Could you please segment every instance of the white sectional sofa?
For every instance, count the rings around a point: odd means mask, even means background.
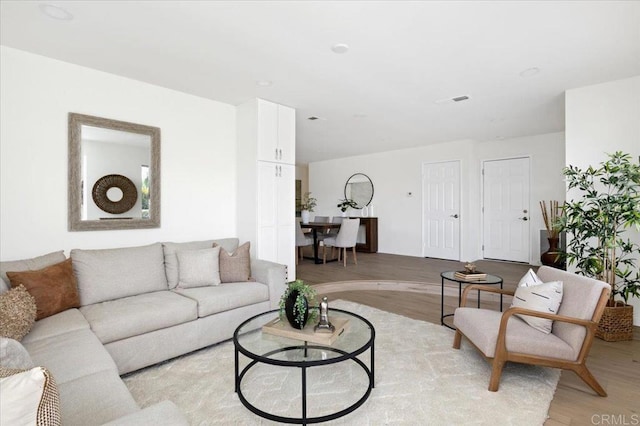
[[[230,253],[238,249],[238,238],[182,243],[158,243],[147,246],[98,250],[71,250],[71,257],[80,297],[80,308],[67,310],[37,321],[22,341],[35,365],[46,367],[53,374],[60,392],[61,417],[64,425],[122,424],[133,425],[173,425],[188,424],[176,406],[168,400],[141,411],[119,376],[154,364],[231,338],[236,327],[247,318],[270,309],[275,309],[286,286],[286,266],[251,258],[251,281],[233,282],[194,288],[179,288],[177,252],[210,248],[215,242]],[[0,262],[1,276],[8,283],[6,272],[41,268],[66,260],[62,251],[32,261]]]

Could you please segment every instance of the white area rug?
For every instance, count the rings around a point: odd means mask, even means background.
[[[355,412],[326,424],[369,425],[540,425],[544,423],[560,374],[560,370],[509,363],[504,370],[499,392],[487,391],[491,367],[465,340],[460,351],[452,348],[453,332],[444,327],[408,318],[347,301],[332,301],[331,306],[354,312],[370,320],[376,329],[375,352],[375,386],[368,400]],[[256,416],[243,406],[234,392],[234,354],[232,342],[225,342],[129,375],[124,380],[137,402],[144,407],[168,398],[177,404],[193,425],[235,424],[240,425],[269,425],[274,423]],[[354,362],[345,362],[329,367],[308,368],[308,416],[324,415],[332,410],[341,409],[360,398],[366,388],[366,375]],[[300,416],[300,369],[270,366],[254,366],[243,380],[244,396],[261,408],[282,416]],[[369,351],[359,357],[369,365]]]

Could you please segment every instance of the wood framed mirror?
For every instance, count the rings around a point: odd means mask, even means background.
[[[69,130],[69,151],[68,226],[70,231],[110,230],[125,229],[154,228],[160,227],[160,129],[156,127],[69,112],[68,122]]]

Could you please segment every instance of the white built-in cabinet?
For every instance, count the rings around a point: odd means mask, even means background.
[[[295,278],[295,109],[260,99],[253,99],[237,107],[237,127],[238,149],[237,153],[238,185],[237,197],[238,237],[243,241],[251,241],[253,257],[288,265],[288,281]]]

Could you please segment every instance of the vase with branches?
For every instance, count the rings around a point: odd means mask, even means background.
[[[539,202],[543,219],[545,226],[549,245],[549,249],[540,255],[542,264],[559,268],[564,266],[563,254],[559,249],[559,239],[562,226],[560,219],[564,211],[557,200],[550,200],[548,206],[545,200]]]

